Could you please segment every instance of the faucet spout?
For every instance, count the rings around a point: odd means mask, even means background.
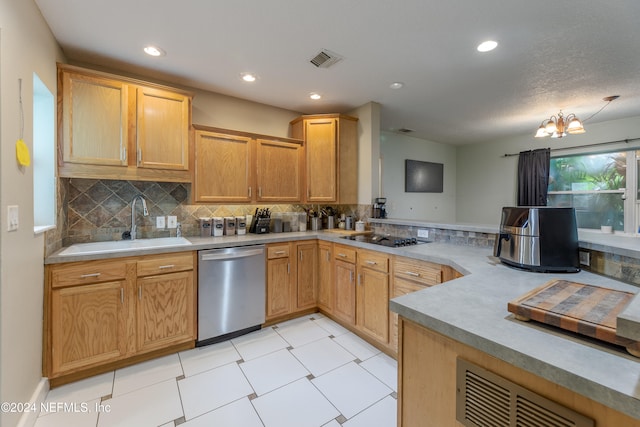
[[[140,195],[138,195],[133,198],[131,205],[131,228],[130,232],[131,240],[135,240],[137,237],[137,229],[135,213],[135,209],[136,201],[139,200],[141,201],[143,209],[143,216],[148,216],[149,214],[146,203],[145,199]]]

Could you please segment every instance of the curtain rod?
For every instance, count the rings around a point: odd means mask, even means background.
[[[640,140],[640,138],[631,138],[628,139],[613,141],[599,143],[587,145],[574,146],[570,147],[558,148],[553,148],[549,151],[560,151],[574,149],[585,148],[606,145],[620,143],[627,143],[634,141]],[[510,154],[504,154],[503,157],[519,156],[520,153],[512,153]]]

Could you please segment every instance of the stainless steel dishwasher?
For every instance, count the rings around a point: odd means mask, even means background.
[[[266,292],[265,285],[265,245],[260,245],[199,251],[198,280],[198,338],[195,346],[203,346],[241,335],[260,328],[265,321]]]

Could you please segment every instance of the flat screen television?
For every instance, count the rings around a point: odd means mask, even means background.
[[[405,192],[418,192],[443,193],[443,164],[405,159]]]

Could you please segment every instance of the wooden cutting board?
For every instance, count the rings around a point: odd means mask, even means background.
[[[632,293],[559,279],[555,279],[508,303],[508,311],[514,313],[517,319],[526,321],[533,320],[610,343],[626,347],[629,352],[635,356],[640,357],[640,344],[636,341],[621,337],[616,334],[616,320],[618,315],[627,305],[636,294]]]

